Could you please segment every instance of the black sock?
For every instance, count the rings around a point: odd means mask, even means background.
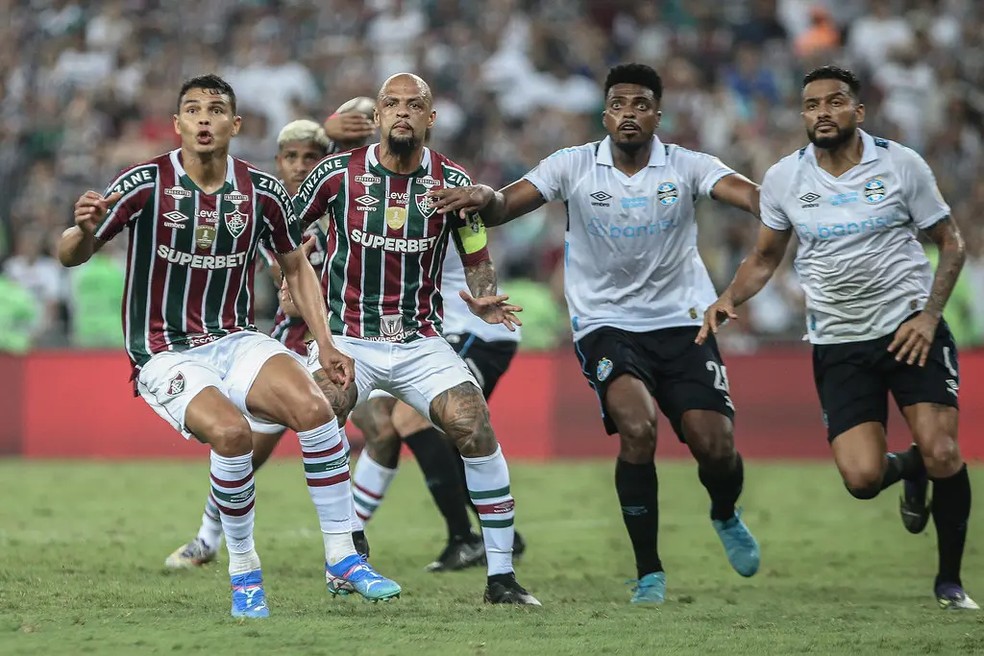
[[[663,571],[663,567],[658,555],[657,543],[658,525],[658,485],[655,466],[652,462],[645,464],[632,464],[617,458],[615,473],[616,489],[624,520],[634,551],[639,579],[649,573]]]
[[[961,565],[971,505],[971,487],[966,465],[963,465],[959,472],[947,478],[933,480],[932,513],[937,535],[939,568],[936,583],[955,583],[961,586],[960,575]]]
[[[886,467],[882,482],[881,489],[887,488],[900,480],[913,480],[925,474],[925,467],[921,456],[914,445],[905,451],[886,453]]]
[[[439,510],[446,521],[449,538],[468,536],[471,532],[471,525],[467,510],[469,499],[465,491],[463,472],[463,463],[459,454],[447,438],[436,428],[429,427],[403,438],[405,442],[414,454],[424,475],[428,487]]]
[[[702,464],[698,464],[698,473],[699,479],[706,489],[711,499],[711,519],[723,521],[734,517],[735,504],[742,491],[743,485],[743,461],[740,455],[736,451],[734,460],[726,465],[713,467]]]

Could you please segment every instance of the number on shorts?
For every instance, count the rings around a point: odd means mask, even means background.
[[[729,393],[729,383],[727,378],[726,367],[714,361],[709,360],[706,363],[707,370],[713,372],[714,376],[714,381],[713,386],[722,392]]]

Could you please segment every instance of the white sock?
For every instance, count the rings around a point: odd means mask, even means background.
[[[364,449],[357,461],[354,474],[353,484],[354,488],[353,493],[355,504],[356,514],[363,523],[367,524],[382,501],[397,472],[396,468],[391,469],[383,466],[373,460]]]
[[[473,458],[462,457],[465,467],[465,478],[470,497],[478,512],[484,540],[488,567],[488,576],[512,572],[512,550],[514,538],[514,500],[510,492],[510,482],[508,468],[499,445],[492,455]]]
[[[255,549],[253,532],[255,517],[255,490],[253,478],[252,452],[232,457],[223,457],[211,451],[210,458],[211,493],[218,510],[229,553],[229,576],[241,574],[260,568],[260,561]]]
[[[359,532],[364,531],[364,525],[361,519],[358,515],[353,493],[351,517],[351,528],[352,532]],[[350,463],[350,458],[351,448],[347,438],[347,434],[344,426],[339,427],[339,432],[344,448],[346,458]]]
[[[351,535],[351,513],[353,505],[348,462],[336,419],[333,418],[329,423],[311,430],[298,432],[308,490],[316,509],[324,539],[326,561],[332,565],[345,557],[356,553]]]
[[[210,491],[206,501],[200,528],[196,537],[203,542],[212,550],[217,550],[220,544],[223,531],[218,509]]]

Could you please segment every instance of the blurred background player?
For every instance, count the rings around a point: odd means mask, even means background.
[[[694,344],[704,308],[714,302],[714,288],[698,252],[695,200],[708,196],[751,213],[757,205],[757,187],[714,157],[662,142],[653,134],[661,119],[662,81],[654,69],[638,63],[612,67],[605,82],[604,140],[555,152],[520,180],[497,192],[484,184],[431,192],[439,211],[480,212],[485,223],[495,227],[532,211],[551,200],[563,200],[567,207],[565,286],[577,353],[584,374],[598,395],[607,432],[621,436],[614,483],[635,554],[638,577],[632,603],[662,603],[665,597],[665,574],[657,549],[658,515],[657,478],[654,462],[657,434],[656,402],[698,462],[698,474],[711,499],[710,518],[734,569],[743,576],[753,576],[760,564],[759,546],[734,507],[743,487],[743,463],[733,441],[734,406],[730,397],[724,364],[715,343]]]
[[[305,370],[282,344],[258,332],[253,325],[253,254],[259,242],[269,238],[300,309],[320,346],[318,363],[335,383],[347,387],[353,376],[353,361],[335,349],[326,320],[326,309],[315,273],[300,248],[301,232],[285,189],[276,179],[229,155],[229,144],[241,126],[233,87],[215,75],[186,80],[179,93],[172,129],[181,137],[181,147],[124,171],[102,195],[89,190],[75,203],[76,226],[64,231],[58,253],[64,266],[79,266],[126,227],[131,229],[126,291],[123,300],[126,349],[133,365],[136,391],[164,419],[187,438],[193,436],[211,446],[211,492],[228,545],[233,617],[268,617],[260,563],[253,537],[255,495],[250,418],[281,423],[297,431],[303,452],[309,492],[318,513],[324,540],[325,567],[344,572],[345,581],[371,599],[399,595],[399,586],[374,572],[356,553],[351,536],[351,494],[347,464],[333,410]]]
[[[404,73],[388,77],[377,95],[375,121],[381,131],[381,142],[324,159],[306,179],[294,201],[301,222],[310,223],[329,212],[329,257],[322,278],[329,305],[329,326],[347,351],[359,359],[354,390],[338,391],[334,407],[351,407],[366,400],[372,389],[384,389],[433,421],[455,441],[462,454],[468,490],[480,513],[488,566],[488,579],[484,597],[486,602],[540,605],[517,581],[512,566],[514,501],[510,491],[508,467],[489,422],[487,405],[473,374],[441,335],[441,295],[438,286],[449,239],[461,255],[470,292],[459,292],[472,311],[490,323],[519,324],[514,313],[521,310],[497,292],[497,276],[487,253],[485,228],[478,217],[461,221],[456,214],[437,213],[426,192],[435,187],[471,183],[466,172],[449,160],[423,145],[436,116],[430,87],[418,76]]]
[[[980,609],[964,591],[960,573],[971,503],[970,479],[957,442],[959,374],[956,343],[942,314],[965,260],[963,239],[928,165],[916,152],[896,142],[872,136],[857,127],[865,120],[865,106],[859,101],[860,83],[854,72],[828,65],[808,73],[803,80],[801,113],[810,143],[769,168],[761,187],[761,221],[757,243],[719,299],[708,309],[698,341],[711,338],[720,321],[736,317],[735,309],[763,288],[781,261],[794,229],[798,239],[795,266],[807,294],[808,336],[813,346],[814,375],[833,456],[848,491],[857,499],[871,499],[901,479],[905,481],[901,510],[907,530],[921,533],[931,513],[937,530],[938,568],[933,590],[941,609]],[[887,393],[892,392],[916,444],[906,452],[886,453]],[[940,252],[935,274],[917,237],[923,230]],[[927,477],[933,481],[933,499],[927,504]]]

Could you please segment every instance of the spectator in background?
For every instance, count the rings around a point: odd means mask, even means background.
[[[51,235],[38,228],[20,230],[15,240],[14,255],[7,260],[3,267],[3,273],[12,282],[26,290],[38,307],[39,320],[31,334],[35,341],[41,338],[45,331],[56,326],[60,318],[60,307],[63,297],[63,271],[56,260],[45,253],[47,238]]]
[[[826,8],[821,5],[817,5],[810,8],[810,23],[809,28],[797,37],[795,43],[795,50],[798,57],[805,59],[828,56],[836,51],[841,43],[840,31]]]
[[[35,331],[40,319],[36,301],[29,291],[7,276],[0,273],[0,297],[3,301],[0,305],[0,353],[10,353],[19,354],[26,353],[33,345],[32,335]]]

